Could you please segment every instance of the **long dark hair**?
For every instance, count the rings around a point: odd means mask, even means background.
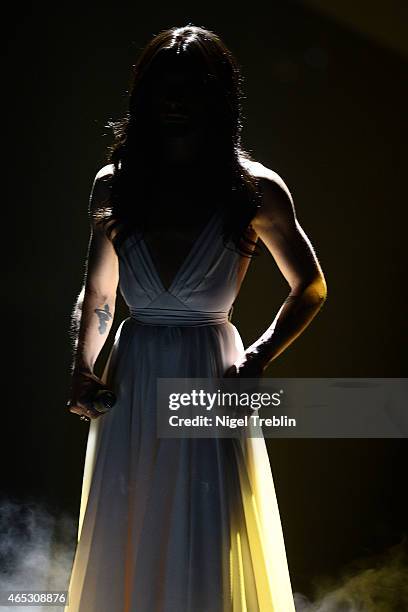
[[[153,68],[161,58],[184,57],[193,62],[194,71],[202,86],[206,87],[212,98],[211,121],[215,128],[216,142],[211,142],[205,169],[206,183],[215,186],[217,198],[222,199],[224,212],[223,238],[225,244],[230,239],[241,254],[250,257],[259,245],[248,236],[248,227],[259,206],[260,198],[257,179],[249,171],[247,163],[253,161],[249,153],[241,147],[242,111],[241,104],[242,94],[241,87],[242,77],[236,60],[220,38],[210,30],[191,25],[161,31],[146,45],[133,68],[133,78],[129,94],[129,110],[121,120],[107,124],[113,129],[114,141],[108,150],[107,161],[113,165],[113,172],[110,178],[110,193],[108,201],[95,214],[105,226],[108,237],[112,238],[112,231],[117,230],[112,241],[117,252],[121,243],[136,228],[144,228],[149,205],[151,186],[154,182],[155,152],[146,120],[145,90]]]

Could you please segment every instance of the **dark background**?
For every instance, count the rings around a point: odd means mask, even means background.
[[[250,9],[216,3],[195,8],[188,2],[176,4],[102,3],[55,5],[24,4],[9,17],[3,96],[8,106],[3,114],[3,147],[6,157],[2,194],[4,265],[2,289],[4,374],[2,496],[40,500],[52,507],[78,516],[88,426],[66,411],[71,350],[68,334],[70,313],[82,283],[89,235],[87,208],[92,179],[105,161],[105,149],[111,141],[106,122],[124,113],[131,66],[144,45],[161,29],[193,23],[216,31],[238,58],[245,80],[243,144],[257,159],[280,174],[292,192],[299,220],[315,248],[328,281],[328,299],[315,321],[294,344],[269,367],[268,375],[282,377],[406,377],[406,219],[403,111],[407,106],[406,74],[408,51],[402,32],[402,3],[359,3],[358,9],[337,1],[323,11],[320,2],[258,4]],[[294,590],[310,594],[318,575],[336,575],[346,564],[365,555],[386,551],[406,534],[408,509],[402,490],[407,461],[407,440],[367,439],[268,440]],[[269,326],[289,289],[267,252],[252,263],[234,309],[233,321],[247,346]],[[97,364],[99,374],[117,324],[128,314],[119,302],[115,326]]]

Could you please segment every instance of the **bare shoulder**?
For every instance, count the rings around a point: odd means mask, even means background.
[[[110,180],[114,172],[114,168],[113,164],[107,164],[100,169],[96,174],[93,182],[90,200],[90,210],[97,210],[100,206],[106,199],[109,195],[110,191]]]
[[[259,187],[261,194],[261,205],[251,223],[253,228],[256,232],[264,227],[273,225],[277,226],[282,220],[286,223],[295,222],[296,214],[293,199],[288,186],[284,180],[278,173],[259,162],[255,161],[248,162],[246,159],[245,166],[253,176],[257,178]]]
[[[104,166],[96,173],[96,175],[94,181],[97,182],[105,182],[113,176],[114,172],[114,165],[112,164],[108,164]]]
[[[100,169],[96,174],[93,183],[89,200],[88,212],[90,217],[91,222],[95,230],[100,228],[100,222],[109,219],[110,213],[110,209],[109,202],[111,190],[111,185],[110,180],[114,172],[114,164],[107,164]]]

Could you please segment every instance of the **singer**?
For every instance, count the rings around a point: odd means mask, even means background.
[[[90,198],[89,215],[91,232],[84,285],[72,316],[75,345],[69,412],[90,419],[85,461],[77,545],[70,579],[67,612],[295,612],[279,509],[264,438],[159,438],[156,434],[156,378],[257,377],[300,335],[320,309],[326,297],[326,282],[314,250],[298,221],[289,188],[277,173],[251,157],[241,146],[241,75],[235,58],[218,35],[201,27],[189,25],[162,31],[149,42],[136,62],[126,116],[113,124],[114,140],[105,165],[95,175]],[[251,260],[258,254],[258,239],[265,244],[288,283],[289,294],[269,326],[251,346],[245,348],[230,315]],[[121,322],[101,378],[92,370],[112,324],[118,288],[129,307],[129,316]],[[115,394],[116,403],[104,415],[96,410],[89,399],[101,387]],[[254,317],[261,294],[254,296]]]

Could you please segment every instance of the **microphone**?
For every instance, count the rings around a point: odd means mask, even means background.
[[[110,411],[116,402],[116,395],[112,392],[106,389],[99,389],[93,396],[92,406],[96,410],[101,413],[105,413]]]

